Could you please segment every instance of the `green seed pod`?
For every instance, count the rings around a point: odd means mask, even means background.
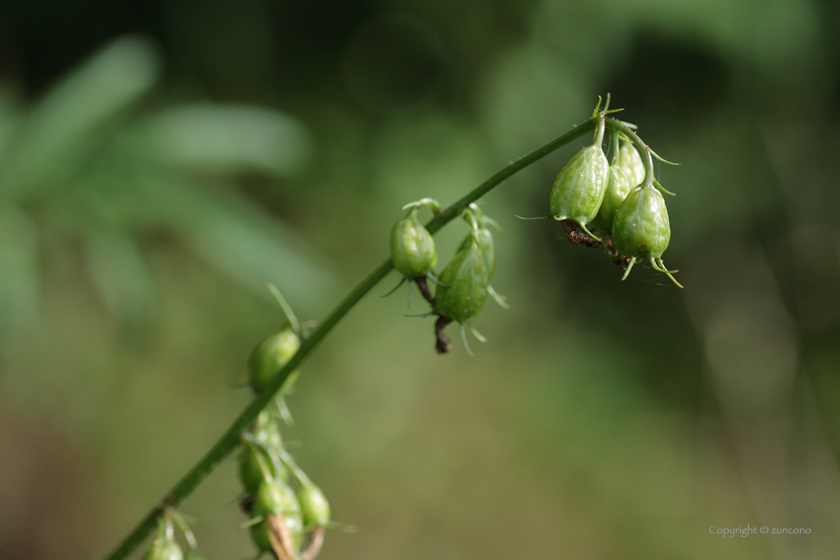
[[[264,481],[256,494],[252,512],[255,517],[266,517],[278,514],[283,514],[285,524],[292,534],[295,549],[298,549],[302,540],[303,530],[303,523],[300,505],[295,494],[287,484],[277,481]],[[250,534],[255,545],[261,551],[273,551],[269,535],[268,523],[264,520],[251,526]]]
[[[300,505],[294,492],[286,483],[276,480],[265,480],[260,486],[256,494],[253,507],[253,513],[258,516],[261,515],[279,513],[301,513]]]
[[[239,461],[239,477],[244,489],[250,494],[256,493],[265,479],[263,468],[267,470],[267,474],[270,478],[279,480],[283,482],[287,482],[289,478],[289,472],[285,465],[278,461],[273,460],[268,450],[250,445],[244,445],[241,451]]]
[[[330,506],[323,492],[316,486],[310,482],[302,484],[297,496],[302,510],[304,523],[306,527],[321,526],[326,526],[330,520]]]
[[[604,121],[600,120],[593,144],[580,150],[560,171],[554,181],[550,194],[550,214],[556,221],[570,220],[578,224],[587,234],[598,240],[585,226],[596,217],[606,191],[609,165],[601,147],[604,131]]]
[[[496,257],[494,241],[491,231],[486,227],[482,226],[479,230],[475,232],[475,236],[484,259],[488,277],[492,279],[496,265]],[[459,252],[465,250],[472,241],[468,235],[462,242],[458,249]]]
[[[289,512],[291,513],[284,513],[284,524],[289,530],[292,536],[292,544],[295,550],[299,550],[303,539],[304,527],[301,514],[299,513]],[[255,524],[250,527],[250,532],[253,543],[259,550],[264,551],[272,552],[273,548],[269,536],[269,530],[267,522],[264,520]]]
[[[299,550],[302,544],[305,527],[302,515],[300,512],[291,512],[286,514],[285,515],[285,522],[286,526],[291,532],[293,539],[293,546],[295,550]]]
[[[274,419],[269,411],[263,410],[258,416],[251,430],[255,442],[269,449],[281,449],[283,445],[282,435],[280,431],[279,423]]]
[[[630,191],[632,187],[628,178],[620,166],[614,164],[609,166],[607,187],[603,200],[596,216],[590,225],[594,230],[607,236],[611,235],[613,221],[617,211]]]
[[[171,539],[159,539],[154,541],[150,549],[144,557],[144,560],[183,560],[183,553],[177,542]]]
[[[640,154],[632,142],[622,139],[617,159],[618,166],[622,169],[627,176],[631,187],[639,186],[645,179],[645,167]]]
[[[471,233],[462,245],[467,245],[459,251],[443,271],[439,277],[440,282],[436,289],[436,312],[440,315],[450,318],[463,324],[479,314],[488,296],[489,278],[486,261],[475,234]]]
[[[250,383],[255,392],[259,394],[264,391],[274,377],[294,355],[300,347],[301,341],[289,323],[279,331],[271,335],[258,344],[249,358],[248,367],[250,375]],[[293,372],[284,384],[284,389],[292,384],[297,372]]]
[[[680,287],[682,287],[665,267],[661,257],[668,246],[671,232],[668,214],[664,199],[658,190],[652,185],[642,185],[633,189],[627,196],[615,215],[612,231],[613,244],[620,255],[632,259],[623,279],[627,277],[634,263],[639,259],[649,260],[655,269],[665,273]]]
[[[411,279],[425,276],[437,265],[437,256],[433,238],[417,218],[418,209],[416,207],[411,209],[407,217],[397,222],[393,227],[390,238],[390,249],[392,260],[396,269],[405,277]]]

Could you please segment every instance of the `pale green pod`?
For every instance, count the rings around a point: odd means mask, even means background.
[[[252,511],[254,517],[264,517],[281,513],[284,517],[284,523],[293,535],[295,549],[299,548],[302,539],[303,525],[301,508],[296,496],[292,489],[285,483],[278,481],[264,481],[256,494]],[[250,533],[253,541],[259,550],[266,551],[273,551],[269,534],[269,528],[264,520],[251,526]]]
[[[617,211],[632,188],[630,181],[622,169],[616,165],[609,165],[608,178],[606,191],[597,215],[590,225],[593,230],[607,236],[611,235],[613,221]]]
[[[267,476],[285,482],[289,480],[289,471],[282,462],[273,460],[268,450],[261,447],[250,445],[244,445],[240,453],[239,462],[239,477],[244,489],[250,494],[256,493]],[[265,474],[263,468],[267,469]]]
[[[250,383],[254,391],[258,394],[265,390],[275,376],[295,354],[300,347],[301,343],[300,339],[289,323],[279,331],[271,335],[258,344],[253,351],[249,359],[248,366],[250,378]],[[290,387],[296,378],[296,372],[291,373],[284,384],[284,391]]]
[[[627,277],[634,263],[640,259],[649,260],[656,270],[666,273],[677,286],[682,287],[665,267],[661,257],[669,245],[671,232],[668,214],[664,199],[658,190],[652,185],[642,185],[633,189],[619,208],[613,221],[612,238],[615,248],[621,256],[631,258],[623,279]]]
[[[307,482],[302,484],[298,492],[298,497],[303,515],[303,519],[305,526],[309,527],[316,526],[326,526],[329,524],[331,515],[330,506],[323,492],[315,485],[310,482]]]
[[[417,208],[412,208],[407,217],[397,222],[392,229],[390,240],[390,247],[391,257],[395,268],[404,276],[410,279],[425,276],[437,265],[437,257],[433,237],[417,219]]]
[[[585,226],[596,217],[606,191],[609,164],[598,141],[597,143],[582,149],[562,168],[555,179],[550,194],[550,214],[556,220],[570,220],[578,224],[588,234],[592,235]]]
[[[463,324],[478,315],[483,307],[489,293],[489,277],[485,260],[481,249],[475,235],[471,233],[465,248],[459,251],[445,269],[441,272],[435,295],[436,303],[435,310],[438,314]]]
[[[496,255],[494,241],[492,233],[487,227],[481,227],[475,234],[475,238],[478,243],[482,253],[489,278],[492,279],[496,265]],[[459,252],[467,248],[471,241],[470,237],[466,237],[462,242],[458,249]]]
[[[177,542],[171,539],[162,539],[154,541],[150,549],[144,557],[144,560],[183,560],[183,552]]]
[[[642,158],[634,144],[632,142],[622,139],[617,159],[617,163],[627,176],[631,187],[639,186],[645,179],[645,167]]]

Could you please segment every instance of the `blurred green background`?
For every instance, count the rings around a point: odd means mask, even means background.
[[[469,358],[457,339],[451,356],[435,356],[431,321],[403,316],[424,311],[422,300],[405,310],[405,291],[380,299],[398,279],[393,275],[351,313],[307,363],[290,404],[297,424],[285,433],[299,462],[330,498],[336,519],[358,525],[358,534],[330,533],[321,559],[834,559],[840,547],[840,218],[838,107],[840,99],[840,4],[826,0],[371,1],[5,0],[0,8],[0,557],[6,560],[103,557],[210,446],[249,400],[240,386],[251,347],[283,320],[263,285],[274,281],[302,317],[320,319],[387,254],[387,236],[402,204],[428,195],[449,204],[504,165],[588,118],[598,94],[608,93],[659,154],[684,165],[659,169],[659,179],[679,196],[667,199],[673,232],[666,260],[687,288],[680,290],[650,268],[637,267],[626,283],[605,255],[556,239],[556,226],[513,217],[545,214],[552,177],[584,141],[565,147],[490,193],[483,210],[499,222],[497,289],[508,296],[510,312],[489,303],[475,325],[490,341]],[[253,553],[240,511],[229,505],[239,493],[233,461],[227,461],[181,508],[201,520],[196,536],[210,559],[248,559]],[[722,538],[709,527],[810,528],[810,534]],[[438,237],[442,265],[466,230],[455,222]]]

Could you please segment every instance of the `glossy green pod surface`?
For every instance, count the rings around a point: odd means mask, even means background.
[[[488,276],[492,280],[496,265],[496,255],[494,241],[492,233],[487,227],[480,227],[482,228],[475,232],[475,237],[481,250]],[[472,241],[468,236],[462,242],[458,249],[459,252],[465,250]]]
[[[300,505],[294,493],[288,485],[282,482],[274,481],[264,481],[256,494],[252,512],[255,517],[266,516],[282,513],[284,517],[284,523],[293,535],[295,549],[299,548],[302,539],[303,523]],[[253,542],[261,551],[273,551],[268,532],[268,526],[264,520],[251,526],[250,532]]]
[[[258,344],[253,351],[249,359],[248,366],[250,378],[250,384],[256,393],[261,393],[270,383],[273,378],[294,355],[300,347],[300,339],[288,323],[279,331],[271,335]],[[287,380],[288,385],[296,376],[294,371]]]
[[[671,232],[668,214],[664,199],[655,187],[642,185],[633,189],[627,196],[617,212],[613,223],[612,238],[615,247],[622,256],[639,259],[660,258],[669,245]]]
[[[417,218],[417,210],[413,208],[407,217],[397,222],[392,229],[390,239],[390,247],[391,257],[395,267],[404,277],[411,278],[425,276],[432,270],[437,263],[437,256],[433,238]]]
[[[179,545],[174,540],[166,539],[164,540],[158,540],[154,541],[151,548],[144,557],[144,560],[183,560],[183,553]]]
[[[318,487],[311,483],[304,483],[301,487],[298,493],[298,497],[303,515],[303,521],[306,527],[317,526],[325,526],[329,523],[331,514],[330,506],[323,492]]]
[[[633,187],[640,185],[645,179],[645,169],[643,161],[638,151],[632,142],[622,139],[617,160],[617,164],[624,172],[627,176],[630,182],[630,186]]]
[[[550,214],[557,220],[572,220],[582,227],[593,220],[597,214],[606,191],[609,165],[599,143],[584,148],[569,160],[556,177],[550,193]]]
[[[608,180],[605,194],[597,214],[590,226],[593,229],[606,235],[611,235],[612,225],[617,211],[632,188],[629,178],[619,166],[610,164],[608,172]]]
[[[267,450],[249,445],[244,445],[241,451],[239,459],[239,478],[245,490],[250,494],[256,493],[265,479],[262,464],[267,471],[269,477],[278,479],[284,482],[288,481],[289,477],[289,470],[281,463],[275,463],[272,459]]]
[[[488,296],[489,278],[485,259],[478,242],[471,232],[468,238],[465,248],[459,251],[440,275],[435,295],[436,301],[435,312],[463,324],[479,314]]]

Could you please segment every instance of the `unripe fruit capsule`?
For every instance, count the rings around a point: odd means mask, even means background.
[[[559,172],[553,184],[550,194],[550,214],[556,221],[569,220],[577,223],[587,234],[596,239],[586,227],[596,216],[606,191],[609,165],[601,147],[603,136],[603,122],[602,120],[594,144],[579,151]]]
[[[407,217],[397,222],[393,227],[390,238],[390,247],[391,257],[395,267],[403,276],[410,279],[426,276],[437,265],[437,258],[434,241],[431,235],[420,222],[417,217],[418,208],[412,208]]]
[[[282,514],[284,518],[284,523],[292,534],[295,549],[299,548],[302,537],[303,522],[300,505],[295,494],[287,484],[276,481],[264,481],[256,494],[252,512],[255,517],[266,517],[278,514]],[[251,526],[250,534],[254,543],[261,551],[272,551],[273,549],[269,535],[269,527],[265,520]]]
[[[239,476],[242,483],[243,487],[249,494],[253,494],[258,491],[266,476],[286,482],[289,478],[289,470],[281,463],[275,462],[266,450],[253,445],[244,445],[241,451],[239,462]],[[263,472],[264,467],[267,472]]]
[[[457,253],[453,259],[441,273],[436,291],[436,310],[438,314],[457,321],[463,324],[479,314],[488,296],[489,278],[486,262],[475,236],[472,232],[464,243],[465,247]]]
[[[631,259],[623,279],[626,278],[637,259],[648,259],[656,270],[666,273],[678,287],[682,287],[665,267],[661,257],[668,246],[671,232],[668,214],[664,199],[657,189],[652,185],[643,184],[630,192],[618,210],[613,223],[612,236],[614,245],[619,254]]]
[[[628,140],[622,139],[617,159],[617,164],[627,176],[631,187],[639,186],[645,179],[645,167],[642,158],[634,144]]]
[[[298,493],[298,497],[303,515],[303,520],[306,527],[319,526],[325,526],[329,523],[331,513],[329,504],[323,492],[316,486],[310,482],[302,484]]]
[[[605,194],[600,207],[596,216],[590,225],[592,229],[607,236],[611,235],[613,221],[617,211],[630,191],[632,187],[627,176],[619,166],[610,164],[608,172],[608,180]]]
[[[144,557],[144,560],[183,560],[183,553],[179,545],[174,540],[168,539],[157,540],[153,543],[151,548]]]
[[[496,255],[494,241],[491,231],[486,227],[482,227],[474,232],[475,237],[475,241],[477,241],[483,257],[488,278],[492,279],[496,265]],[[469,244],[473,242],[468,235],[462,242],[458,249],[459,252],[467,249]]]
[[[251,354],[248,364],[251,385],[254,391],[258,394],[265,390],[278,372],[294,355],[300,347],[300,339],[288,323],[280,331],[271,335],[258,344]],[[291,385],[296,377],[296,372],[292,372],[284,384],[284,388]]]

